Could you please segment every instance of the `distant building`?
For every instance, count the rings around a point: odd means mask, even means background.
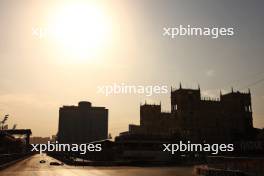
[[[55,142],[57,139],[57,135],[52,135],[51,140],[51,142]]]
[[[30,144],[47,144],[49,140],[50,141],[51,140],[50,137],[30,137]]]
[[[220,94],[220,99],[204,98],[201,97],[200,88],[196,89],[183,89],[180,85],[180,88],[171,91],[171,112],[161,112],[161,105],[152,105],[146,103],[140,106],[140,125],[129,125],[129,131],[125,134],[161,136],[178,136],[189,139],[193,141],[222,142],[226,142],[234,140],[239,140],[249,135],[253,129],[251,99],[250,91],[247,93],[236,92],[232,91],[224,95]]]
[[[91,103],[83,101],[79,102],[78,106],[64,106],[60,108],[59,113],[59,126],[57,138],[60,143],[86,143],[99,140],[107,139],[108,135],[108,110],[104,107],[92,107]]]

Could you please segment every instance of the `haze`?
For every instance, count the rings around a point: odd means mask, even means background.
[[[177,87],[181,81],[184,87],[196,88],[200,84],[203,96],[218,97],[220,89],[224,92],[230,91],[232,85],[235,90],[247,91],[251,88],[253,110],[254,126],[262,128],[264,124],[264,85],[262,81],[264,77],[264,62],[263,58],[264,52],[263,10],[264,2],[256,0],[252,1],[219,1],[199,0],[187,1],[181,0],[161,1],[157,0],[97,1],[25,1],[5,0],[0,2],[0,74],[0,115],[10,114],[9,127],[16,123],[19,128],[31,128],[34,136],[49,136],[57,133],[59,106],[76,104],[82,100],[90,101],[95,106],[104,106],[109,109],[109,131],[114,136],[123,131],[127,130],[129,123],[139,124],[139,105],[146,100],[153,103],[161,103],[165,110],[170,110],[170,94],[154,95],[150,97],[143,95],[115,95],[107,96],[97,93],[98,86],[116,83],[126,83],[132,85],[165,85]],[[235,32],[235,36],[215,39],[199,37],[182,37],[176,40],[162,37],[163,27],[181,25],[179,24],[206,27],[211,25],[233,27]],[[34,29],[48,29],[53,28],[55,24],[61,24],[60,31],[62,35],[57,38],[51,35],[41,38],[33,34]],[[79,7],[84,4],[94,12],[90,14],[79,14],[79,9],[68,12],[74,14],[73,18],[69,14],[61,13],[65,8],[75,6]],[[67,32],[73,25],[79,28],[74,28]],[[55,20],[58,15],[63,15],[59,19]],[[62,19],[66,23],[59,23]]]

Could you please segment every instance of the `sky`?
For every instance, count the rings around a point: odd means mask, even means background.
[[[226,93],[232,89],[247,92],[249,87],[252,95],[254,126],[260,128],[264,128],[264,81],[258,81],[264,79],[264,44],[263,1],[259,0],[246,1],[246,0],[223,1],[209,0],[125,0],[95,1],[46,1],[42,0],[30,1],[1,0],[0,8],[0,118],[9,113],[8,123],[10,128],[16,123],[18,128],[31,128],[34,136],[50,136],[57,133],[59,107],[66,105],[77,105],[80,100],[90,101],[95,106],[103,106],[109,109],[109,131],[114,136],[128,129],[128,124],[139,124],[139,108],[141,102],[161,103],[164,111],[170,111],[170,94],[156,94],[149,96],[142,94],[118,94],[106,96],[98,92],[98,87],[107,85],[124,83],[128,85],[164,85],[178,87],[181,81],[184,88],[197,88],[199,83],[204,97],[219,97],[219,90]],[[234,36],[214,38],[209,37],[183,36],[173,39],[163,36],[163,27],[174,27],[181,25],[187,25],[203,27],[234,27]],[[40,31],[44,32],[44,36],[40,36]]]

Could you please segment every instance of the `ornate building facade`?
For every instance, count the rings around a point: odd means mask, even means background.
[[[176,136],[199,142],[204,141],[219,143],[220,142],[226,142],[236,140],[240,140],[240,138],[244,138],[253,130],[251,99],[251,95],[250,91],[246,93],[238,92],[240,91],[234,92],[233,89],[230,93],[224,94],[220,93],[220,98],[216,99],[208,98],[202,98],[200,88],[196,89],[183,89],[180,85],[180,89],[171,89],[171,112],[162,112],[160,103],[159,105],[144,104],[140,106],[140,125],[129,125],[129,130],[128,134],[165,136]]]

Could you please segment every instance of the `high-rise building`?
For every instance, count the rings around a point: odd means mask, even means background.
[[[108,110],[104,107],[92,107],[92,104],[90,102],[82,101],[76,106],[64,106],[60,108],[59,113],[59,118],[58,141],[61,143],[70,143],[68,144],[77,143],[88,143],[94,141],[100,140],[107,139],[108,135]]]

